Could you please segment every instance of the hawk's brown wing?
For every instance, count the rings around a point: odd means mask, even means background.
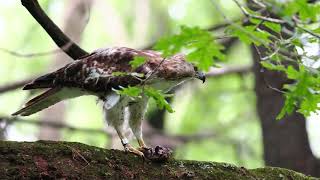
[[[145,74],[149,73],[157,64],[158,61],[162,59],[159,53],[152,51],[144,51],[136,50],[129,48],[121,47],[119,48],[115,48],[99,49],[88,55],[79,59],[52,73],[40,77],[24,87],[24,89],[50,88],[59,87],[75,87],[94,92],[106,92],[114,88],[124,87],[138,85],[141,81],[137,77],[128,74],[135,72]],[[135,56],[142,56],[147,57],[148,63],[134,70],[129,63]],[[125,72],[128,75],[118,75]],[[122,72],[116,74],[115,72]]]

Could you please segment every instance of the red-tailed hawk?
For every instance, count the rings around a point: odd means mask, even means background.
[[[146,110],[148,99],[145,95],[141,95],[141,98],[137,98],[133,99],[127,96],[119,95],[115,90],[122,87],[147,85],[160,90],[165,91],[188,79],[197,78],[205,82],[205,77],[203,73],[197,71],[196,67],[185,61],[185,57],[181,54],[176,55],[165,59],[157,52],[148,50],[139,50],[123,47],[99,49],[90,54],[70,63],[54,72],[41,76],[25,86],[23,90],[50,88],[44,93],[32,99],[26,103],[24,108],[12,114],[15,115],[27,116],[40,111],[60,101],[85,95],[94,95],[99,97],[103,102],[103,108],[105,112],[105,118],[108,123],[114,127],[118,134],[125,150],[139,155],[143,156],[142,152],[132,147],[125,136],[124,129],[125,107],[129,109],[129,125],[139,144],[140,150],[146,147],[142,137],[142,129],[141,125]],[[145,63],[135,69],[129,64],[137,55],[146,58]],[[115,71],[123,74],[125,75],[115,75]]]

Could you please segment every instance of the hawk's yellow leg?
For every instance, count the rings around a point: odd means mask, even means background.
[[[125,136],[122,130],[120,129],[122,128],[119,128],[115,127],[116,130],[123,146],[125,151],[128,152],[135,154],[141,157],[144,157],[144,154],[142,152],[135,148],[130,145],[128,140]]]

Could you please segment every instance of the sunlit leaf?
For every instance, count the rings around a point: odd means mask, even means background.
[[[187,61],[194,63],[201,70],[207,71],[210,67],[214,65],[215,59],[220,61],[224,59],[225,55],[221,51],[224,47],[215,42],[213,35],[209,32],[196,27],[191,28],[191,27],[182,26],[179,34],[173,35],[174,36],[165,37],[159,40],[153,48],[162,52],[163,56],[167,57],[175,54],[179,52],[184,52],[187,56]]]
[[[121,95],[126,95],[132,97],[137,97],[141,95],[142,91],[142,89],[138,87],[134,87],[129,86],[129,87],[119,89],[121,90],[116,90],[117,93]]]
[[[128,63],[134,68],[136,68],[142,65],[146,62],[147,58],[143,56],[136,56]]]
[[[168,112],[173,113],[174,111],[169,103],[166,101],[165,96],[161,91],[155,89],[150,87],[146,87],[145,89],[144,87],[144,91],[145,95],[155,100],[156,103],[159,109],[161,109],[165,108]]]

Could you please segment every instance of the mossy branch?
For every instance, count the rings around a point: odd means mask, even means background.
[[[117,150],[108,150],[79,143],[69,142],[56,142],[48,141],[26,142],[0,141],[0,179],[224,179],[293,179],[297,180],[301,179],[316,179],[293,171],[280,168],[276,168],[268,167],[256,169],[248,169],[224,163],[177,160],[170,160],[165,163],[154,163],[147,161],[143,161],[140,157]]]

